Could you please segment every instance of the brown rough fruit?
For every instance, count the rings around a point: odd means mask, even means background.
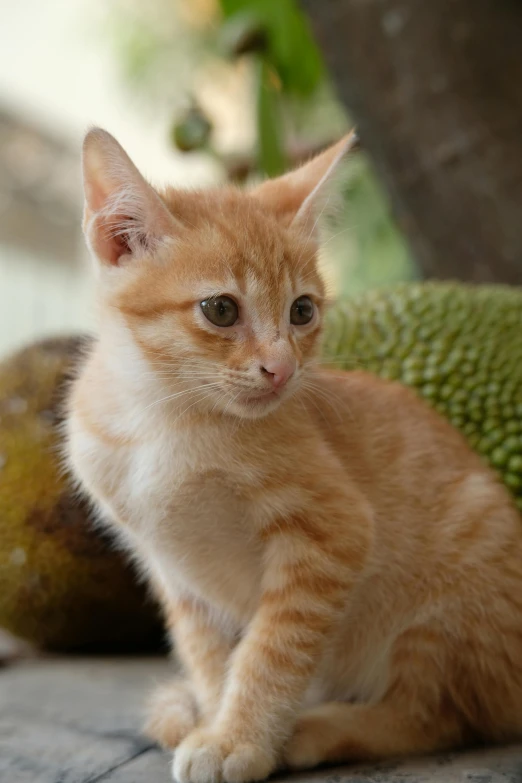
[[[63,338],[46,340],[22,350],[0,364],[0,626],[41,648],[60,651],[129,652],[158,650],[162,645],[163,633],[158,608],[147,595],[133,570],[103,531],[95,527],[87,504],[76,497],[61,463],[60,448],[63,397],[72,368],[80,357],[87,338]]]

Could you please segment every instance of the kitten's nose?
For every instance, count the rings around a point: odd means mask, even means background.
[[[295,362],[285,361],[278,361],[277,360],[265,362],[261,369],[261,374],[270,381],[275,389],[281,388],[285,385],[295,372]]]

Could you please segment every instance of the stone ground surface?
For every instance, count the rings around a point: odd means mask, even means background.
[[[144,697],[154,683],[168,676],[171,666],[163,659],[124,659],[29,658],[12,661],[0,669],[0,783],[170,783],[169,755],[161,752],[140,734],[141,714]],[[289,779],[297,783],[481,783],[522,783],[522,746],[454,754],[434,758],[388,763],[375,766],[332,768],[294,776]]]

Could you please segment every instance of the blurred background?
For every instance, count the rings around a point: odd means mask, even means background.
[[[39,336],[88,330],[91,325],[91,273],[81,233],[82,209],[80,155],[82,136],[92,123],[112,131],[152,183],[195,187],[226,181],[247,182],[280,172],[306,158],[347,131],[353,122],[335,95],[328,71],[305,14],[294,0],[147,0],[45,0],[19,0],[3,7],[0,31],[0,356]],[[354,152],[347,171],[344,206],[324,244],[324,264],[332,289],[337,293],[358,291],[375,284],[415,277],[418,271],[392,218],[388,200],[371,169],[364,149]]]
[[[362,141],[350,158],[343,187],[343,207],[325,236],[322,261],[333,293],[342,295],[397,281],[430,278],[522,283],[522,233],[519,228],[522,199],[522,111],[521,4],[510,0],[438,0],[437,4],[408,0],[147,0],[21,0],[5,2],[0,29],[0,356],[35,337],[89,330],[91,323],[91,276],[81,233],[80,148],[87,127],[100,124],[115,135],[152,183],[196,187],[228,181],[244,184],[279,173],[314,154],[356,124]]]

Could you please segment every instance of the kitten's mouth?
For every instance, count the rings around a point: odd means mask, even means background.
[[[288,395],[288,386],[277,389],[272,388],[260,390],[259,389],[243,390],[234,397],[228,409],[235,411],[237,415],[243,416],[249,418],[259,418],[269,413],[279,406]]]
[[[241,402],[245,403],[262,404],[267,402],[272,401],[280,397],[280,393],[274,390],[267,390],[261,392],[246,394],[242,397]]]
[[[283,389],[266,389],[268,390],[248,391],[244,391],[239,395],[234,396],[228,409],[240,416],[248,418],[259,418],[269,413],[279,406],[285,396]]]
[[[283,389],[277,390],[270,389],[262,391],[252,392],[243,394],[234,401],[247,409],[254,410],[261,410],[264,408],[271,408],[274,404],[278,404],[284,396]]]

